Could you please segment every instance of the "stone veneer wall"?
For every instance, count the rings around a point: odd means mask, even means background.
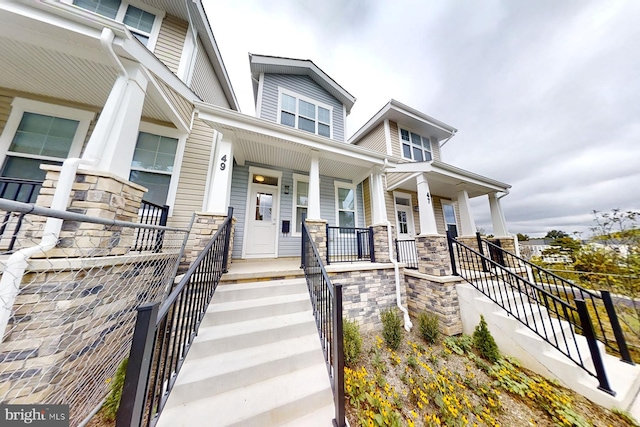
[[[197,212],[186,245],[184,258],[181,262],[181,270],[186,271],[192,262],[195,261],[200,253],[215,234],[227,218],[227,216],[202,212]],[[235,232],[235,226],[236,218],[232,217],[230,240],[228,254],[228,264],[231,263],[231,256]]]
[[[412,318],[416,318],[422,312],[428,312],[436,314],[440,320],[440,330],[443,334],[451,336],[462,333],[462,323],[456,285],[461,283],[461,279],[455,276],[444,277],[424,275],[418,272],[407,270],[404,276],[406,285],[409,311]]]
[[[387,225],[376,225],[371,227],[373,229],[374,247],[375,261],[379,263],[386,263],[390,262],[388,229]],[[393,229],[392,231],[392,237],[393,235]]]
[[[343,293],[343,313],[347,318],[357,320],[362,331],[374,330],[381,327],[379,311],[396,306],[395,276],[393,264],[375,264],[371,263],[345,266],[336,266],[332,265],[327,268],[331,283],[342,285]],[[406,292],[401,272],[401,296],[402,304],[406,306]]]
[[[326,263],[327,247],[327,230],[326,228],[327,224],[327,220],[314,220],[306,219],[305,222],[308,231],[318,251],[320,257],[324,264]]]
[[[146,188],[113,175],[94,171],[78,170],[74,181],[67,210],[71,212],[108,219],[132,222],[138,222],[138,213]],[[131,228],[120,228],[75,221],[64,221],[60,235],[59,244],[45,254],[38,254],[33,257],[62,258],[78,256],[98,256],[121,255],[129,251],[133,243],[135,230]],[[50,207],[60,176],[60,166],[41,165],[41,169],[48,171],[36,202],[37,206]],[[33,216],[28,223],[23,224],[24,240],[19,243],[20,247],[33,246],[35,241],[40,239],[47,218]]]
[[[420,235],[416,237],[416,247],[418,258],[418,267],[420,273],[437,276],[448,276],[452,274],[451,264],[447,240],[446,236],[436,235]]]

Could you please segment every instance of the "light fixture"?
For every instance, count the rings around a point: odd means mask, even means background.
[[[414,205],[413,208],[414,212],[419,212],[419,207],[418,205]]]
[[[284,188],[284,194],[287,194],[288,195],[290,190],[290,186],[289,185],[285,185]]]
[[[265,181],[265,177],[261,175],[255,175],[254,177],[255,181],[259,182],[260,183],[264,182]]]

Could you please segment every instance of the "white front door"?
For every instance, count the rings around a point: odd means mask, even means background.
[[[247,227],[246,249],[245,254],[248,257],[276,257],[277,227],[278,197],[278,188],[280,187],[253,183],[251,185]]]
[[[414,221],[411,203],[411,196],[402,194],[394,194],[395,201],[396,221],[398,240],[406,240],[413,239],[415,235]]]

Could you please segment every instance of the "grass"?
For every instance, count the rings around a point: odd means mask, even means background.
[[[345,387],[349,422],[351,426],[502,426],[510,427],[529,426],[575,426],[632,427],[637,425],[626,413],[608,410],[592,403],[575,393],[520,367],[516,361],[502,357],[495,365],[479,357],[472,348],[470,337],[447,337],[439,343],[429,345],[421,339],[417,331],[403,334],[398,350],[390,350],[379,335],[371,334],[363,336],[363,354],[355,365],[345,370]]]

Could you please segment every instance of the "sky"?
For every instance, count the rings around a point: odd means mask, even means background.
[[[593,211],[640,210],[640,44],[640,1],[562,1],[486,0],[479,2],[452,0],[407,1],[339,0],[202,0],[243,114],[255,114],[248,53],[310,59],[358,99],[348,119],[347,133],[349,137],[392,98],[417,109],[458,129],[458,134],[443,147],[443,160],[456,166],[512,185],[511,193],[501,200],[509,231],[540,237],[553,228],[587,237],[593,224]],[[492,226],[486,197],[471,200],[477,226],[490,233]]]

